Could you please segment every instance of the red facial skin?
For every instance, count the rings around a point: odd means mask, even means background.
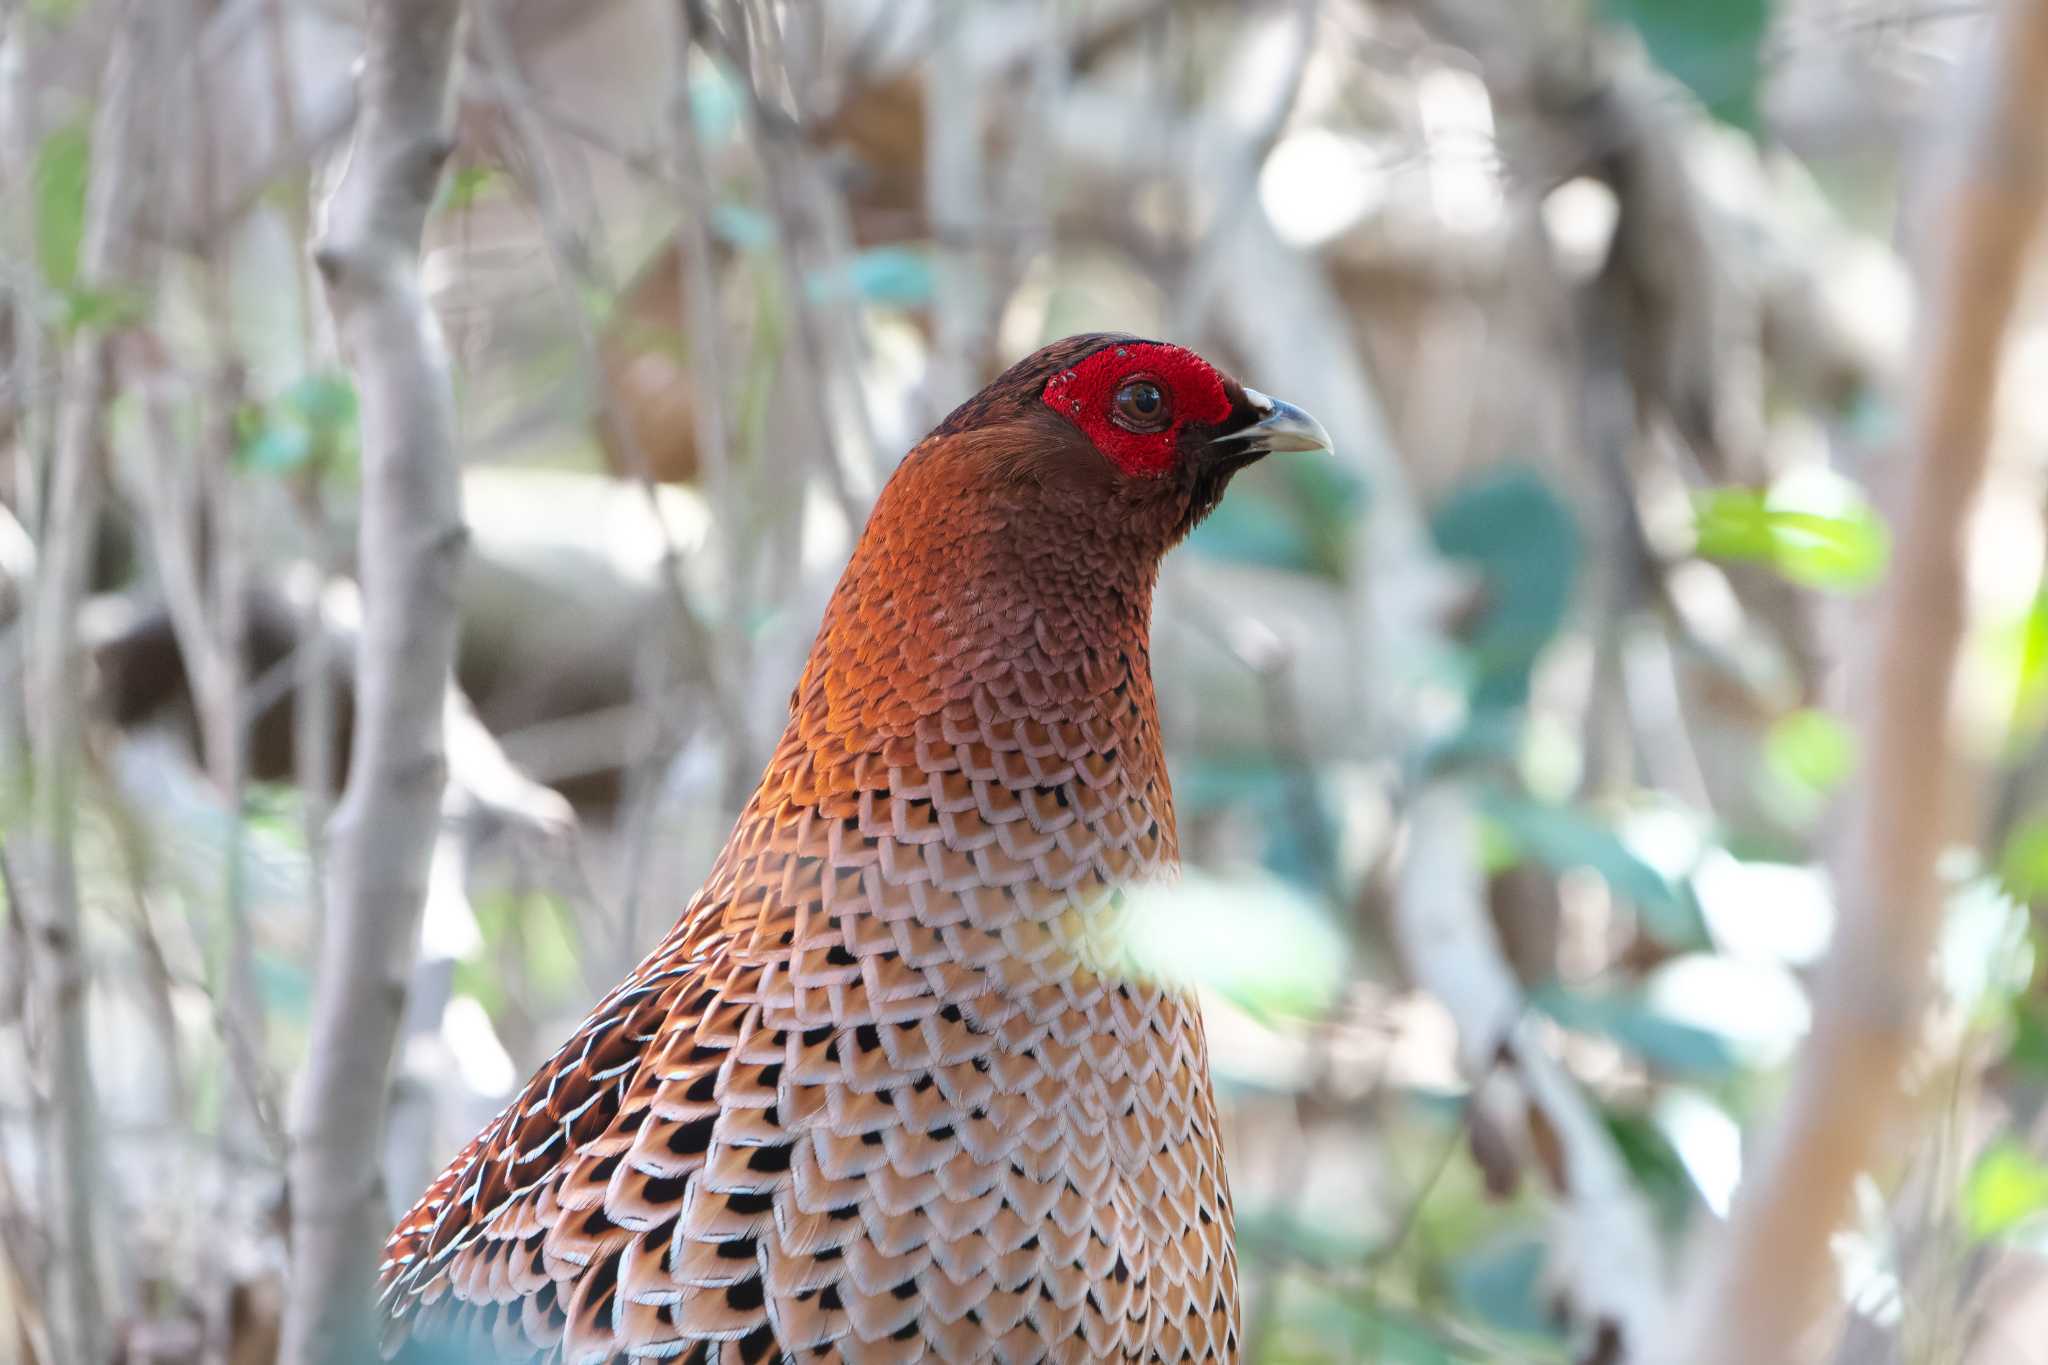
[[[1178,457],[1179,434],[1189,421],[1219,425],[1229,417],[1233,407],[1222,376],[1200,356],[1182,347],[1155,342],[1113,345],[1054,375],[1044,387],[1043,402],[1082,430],[1107,459],[1132,478],[1158,478],[1171,470]],[[1166,399],[1170,419],[1161,430],[1140,432],[1131,429],[1120,420],[1115,399],[1122,387],[1141,379],[1157,385]]]

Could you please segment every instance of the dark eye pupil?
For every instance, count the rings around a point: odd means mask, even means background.
[[[1149,422],[1162,416],[1165,404],[1165,397],[1159,386],[1148,381],[1138,381],[1125,385],[1117,395],[1119,409],[1126,418],[1134,421]]]

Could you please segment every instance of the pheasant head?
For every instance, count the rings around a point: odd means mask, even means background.
[[[1323,429],[1303,412],[1239,384],[1185,348],[1094,334],[1056,343],[1011,368],[919,442],[890,479],[830,603],[774,756],[715,865],[671,932],[429,1189],[391,1236],[380,1278],[392,1349],[414,1336],[484,1339],[496,1360],[619,1361],[1238,1359],[1236,1269],[1227,1186],[1199,1013],[1181,992],[1102,969],[1085,944],[1130,884],[1171,873],[1177,846],[1149,663],[1149,607],[1161,557],[1216,505],[1233,473],[1268,452],[1327,448]]]

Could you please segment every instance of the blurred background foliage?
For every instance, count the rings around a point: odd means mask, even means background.
[[[455,157],[430,224],[426,274],[456,360],[471,549],[462,598],[464,715],[401,1058],[386,1169],[404,1204],[682,908],[754,780],[851,537],[899,452],[1003,364],[1060,334],[1105,327],[1179,340],[1325,419],[1339,455],[1259,465],[1173,560],[1160,593],[1155,655],[1188,876],[1134,921],[1133,958],[1203,991],[1232,1160],[1254,1361],[1608,1360],[1569,1206],[1556,1148],[1591,1141],[1616,1162],[1668,1260],[1726,1203],[1808,1017],[1805,983],[1834,913],[1820,855],[1857,768],[1840,665],[1890,553],[1881,495],[1906,355],[1915,158],[1982,15],[1925,0],[1174,0],[473,1]],[[108,488],[79,636],[91,663],[79,818],[106,1278],[126,1362],[266,1360],[284,1271],[280,1111],[305,1045],[322,826],[346,764],[358,414],[303,245],[351,114],[357,7],[330,0],[10,0],[0,23],[0,601],[7,837],[25,780],[21,601],[36,571],[67,345],[101,339],[116,373],[97,461]],[[1977,845],[1954,850],[1941,1007],[1920,1048],[1921,1140],[1869,1182],[1859,1225],[1840,1240],[1842,1360],[2048,1361],[2048,1006],[2036,947],[2048,884],[2048,593],[2043,586],[2043,310],[2016,333],[1969,580],[1975,621],[1961,703],[1996,786]],[[38,1023],[7,918],[0,947],[0,1362],[39,1360]],[[81,282],[101,75],[120,28],[146,12],[186,36],[150,83],[156,103],[118,286]],[[1473,1097],[1502,1079],[1486,1030],[1517,1027],[1557,1061],[1598,1124],[1561,1137],[1539,1107],[1516,1129]],[[1416,987],[1437,957],[1473,952],[1511,972],[1522,1016],[1485,1020]],[[1424,793],[1449,793],[1476,823],[1450,883],[1411,858]],[[1487,938],[1474,949],[1403,932],[1465,886],[1477,886]]]

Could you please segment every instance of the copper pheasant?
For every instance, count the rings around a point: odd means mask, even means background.
[[[1328,446],[1313,418],[1237,383],[1185,348],[1102,333],[1057,342],[1009,369],[915,446],[888,482],[830,602],[772,759],[708,878],[669,934],[427,1191],[392,1233],[380,1272],[387,1353],[413,1342],[471,1343],[468,1359],[586,1362],[1235,1361],[1239,1354],[1232,1218],[1200,1015],[1185,991],[1115,970],[1114,928],[1126,887],[1172,876],[1178,849],[1148,656],[1151,600],[1161,556],[1215,506],[1233,472],[1268,452]]]

